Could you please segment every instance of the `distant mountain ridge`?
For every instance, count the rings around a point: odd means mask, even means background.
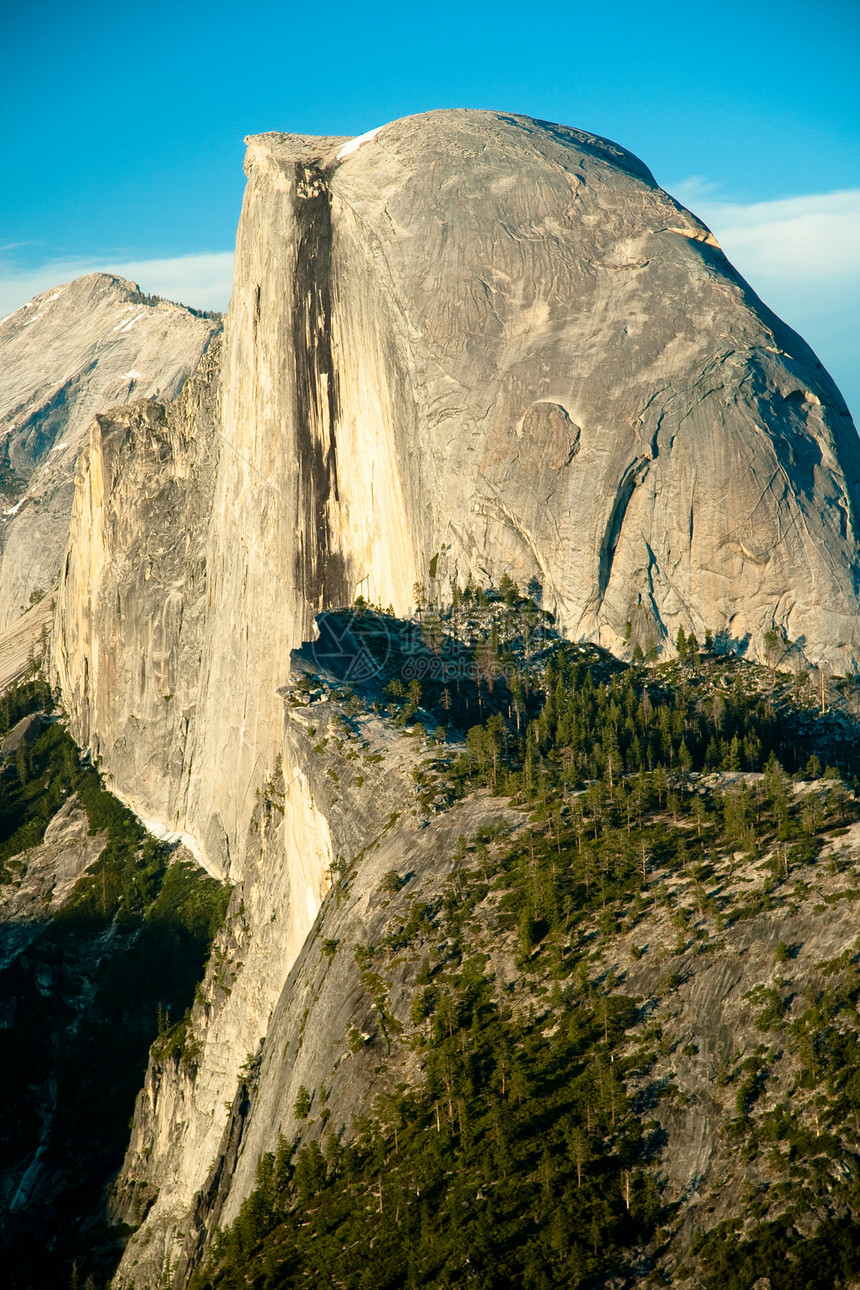
[[[35,599],[56,587],[68,535],[77,460],[86,441],[93,416],[111,406],[153,396],[174,397],[220,328],[219,319],[142,293],[135,284],[112,274],[94,273],[43,292],[0,322],[0,510],[0,630],[13,622]]]

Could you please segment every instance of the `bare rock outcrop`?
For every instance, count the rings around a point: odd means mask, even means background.
[[[104,834],[90,834],[87,816],[76,796],[72,796],[60,808],[47,826],[42,842],[26,850],[9,864],[10,873],[0,893],[0,969],[4,968],[34,940],[38,937],[51,917],[65,903],[78,879],[101,856],[105,843]]]
[[[174,397],[195,367],[220,325],[185,308],[142,295],[135,284],[110,274],[94,273],[44,292],[0,322],[0,481],[5,499],[0,525],[0,630],[26,610],[34,593],[49,591],[56,585],[68,536],[76,464],[93,416],[108,407],[147,397]]]
[[[216,341],[176,400],[166,405],[151,399],[95,417],[79,473],[71,522],[72,534],[58,598],[52,666],[68,707],[72,733],[79,744],[101,759],[111,790],[131,804],[153,833],[184,836],[197,858],[222,873],[218,848],[196,845],[188,808],[201,680],[201,657],[205,642],[207,595],[207,539],[220,441],[216,426],[221,342]]]

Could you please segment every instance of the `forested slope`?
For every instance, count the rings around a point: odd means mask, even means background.
[[[345,866],[323,907],[260,1054],[252,1055],[240,1088],[245,1137],[231,1146],[255,1155],[254,1116],[281,1127],[258,1158],[256,1188],[190,1280],[193,1287],[325,1285],[358,1287],[661,1284],[749,1287],[763,1274],[777,1287],[835,1286],[858,1273],[860,1188],[856,910],[860,828],[853,778],[856,750],[853,683],[836,684],[790,670],[790,643],[772,641],[773,668],[752,666],[683,637],[678,663],[622,663],[596,648],[566,644],[537,605],[506,580],[499,591],[471,589],[444,612],[431,605],[411,624],[360,606],[334,625],[351,636],[347,682],[323,644],[298,654],[288,705],[307,709],[326,776],[357,775],[373,722],[392,724],[427,748],[412,780],[427,827],[471,798],[499,804],[480,828],[428,864],[415,848],[383,872],[370,851]],[[255,1101],[277,1067],[284,1068],[278,1113]],[[332,1024],[331,976],[343,1007],[324,1056],[312,1034]]]

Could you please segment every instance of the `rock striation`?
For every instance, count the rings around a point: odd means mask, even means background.
[[[121,1266],[117,1285],[152,1285],[181,1253],[196,1202],[242,1101],[233,1101],[242,1068],[266,1034],[340,855],[353,855],[377,835],[364,827],[391,793],[402,797],[394,750],[380,749],[384,769],[354,796],[332,793],[281,701],[293,649],[312,637],[314,615],[357,596],[410,612],[416,582],[495,578],[536,579],[567,636],[623,651],[636,643],[671,649],[678,629],[722,632],[725,645],[759,654],[770,629],[785,630],[809,661],[843,672],[860,660],[860,567],[856,537],[860,447],[843,400],[807,345],[767,310],[728,263],[707,228],[658,187],[645,165],[616,145],[580,131],[506,114],[453,110],[393,122],[360,141],[267,134],[248,139],[248,184],[237,241],[236,274],[222,357],[214,346],[174,402],[148,401],[97,416],[78,472],[68,552],[57,599],[52,666],[76,740],[99,758],[112,788],[161,834],[182,836],[209,870],[238,884],[219,950],[230,980],[210,964],[209,1002],[194,1013],[195,1061],[168,1071],[151,1064],[116,1205],[124,1218],[152,1207]],[[249,1153],[224,1213],[234,1213],[254,1172]],[[401,831],[392,846],[411,851],[419,844]]]
[[[643,645],[711,627],[755,649],[774,624],[840,671],[851,664],[857,649],[856,492],[860,471],[857,440],[844,403],[808,347],[763,306],[726,260],[708,229],[659,188],[643,163],[612,143],[575,130],[503,114],[451,110],[385,125],[358,146],[272,134],[248,140],[248,190],[239,237],[225,408],[225,432],[252,452],[268,483],[293,498],[300,535],[294,584],[312,608],[361,588],[370,599],[405,610],[436,552],[440,578],[511,570],[523,579],[536,575],[569,634],[620,648],[629,621]],[[267,450],[271,426],[299,469],[291,481]]]
[[[45,594],[56,585],[67,540],[76,464],[93,416],[105,408],[152,396],[174,397],[220,328],[218,320],[200,317],[184,307],[141,295],[136,285],[112,274],[94,273],[44,292],[0,322],[0,485],[3,495],[0,523],[0,630],[10,624],[28,607],[35,592]]]
[[[0,633],[0,693],[4,692],[10,685],[31,675],[35,665],[45,661],[54,611],[53,597],[47,596],[34,605]]]

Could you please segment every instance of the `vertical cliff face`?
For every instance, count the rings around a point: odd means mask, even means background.
[[[255,795],[282,749],[278,699],[290,649],[309,634],[314,612],[360,594],[404,612],[433,560],[434,577],[537,576],[568,634],[618,647],[630,636],[644,646],[710,627],[755,652],[774,625],[801,643],[807,657],[842,671],[856,659],[859,606],[856,516],[860,450],[843,402],[807,347],[763,308],[721,255],[709,231],[658,188],[642,163],[616,146],[581,132],[500,114],[452,110],[392,123],[361,142],[268,134],[251,139],[222,382],[204,419],[218,455],[204,483],[177,459],[169,488],[194,497],[194,518],[182,537],[157,502],[144,513],[135,500],[151,462],[102,480],[110,436],[99,430],[77,504],[60,639],[62,681],[84,742],[96,742],[121,791],[195,838],[212,866],[239,879]],[[139,595],[122,569],[119,553],[164,603],[150,620],[174,639],[186,553],[207,583],[195,637],[195,664],[169,679],[171,645],[138,635],[139,618],[120,602]],[[128,755],[159,764],[170,728],[170,785],[125,778]],[[107,657],[147,659],[118,691]],[[165,696],[187,687],[196,692],[183,724]],[[160,544],[177,567],[161,574],[150,567],[150,544]],[[99,517],[121,497],[127,525]],[[206,437],[187,412],[188,443]],[[133,742],[125,729],[132,713],[141,726]],[[77,605],[111,607],[80,616]]]
[[[243,847],[257,787],[281,750],[281,714],[276,692],[286,679],[290,649],[310,634],[313,614],[326,605],[348,603],[359,587],[376,598],[406,606],[418,571],[401,487],[386,364],[386,328],[364,279],[346,289],[338,280],[331,191],[314,145],[279,138],[250,145],[247,164],[248,187],[238,236],[236,282],[226,344],[220,455],[209,547],[208,633],[202,661],[199,718],[192,733],[195,770],[189,789],[189,825],[213,860],[237,877],[243,872]]]
[[[32,595],[45,594],[56,585],[68,536],[76,464],[94,415],[108,407],[148,397],[174,398],[220,328],[219,321],[198,317],[186,308],[142,296],[134,284],[110,274],[94,273],[45,292],[0,321],[0,491],[6,498],[0,522],[0,631],[26,609]]]
[[[218,386],[219,353],[216,347],[170,409],[152,400],[96,417],[78,475],[69,546],[57,597],[52,667],[69,712],[71,730],[78,744],[100,759],[117,790],[158,833],[184,832],[189,778],[189,735],[197,713],[207,594],[205,541],[210,518],[218,440],[213,422]]]

